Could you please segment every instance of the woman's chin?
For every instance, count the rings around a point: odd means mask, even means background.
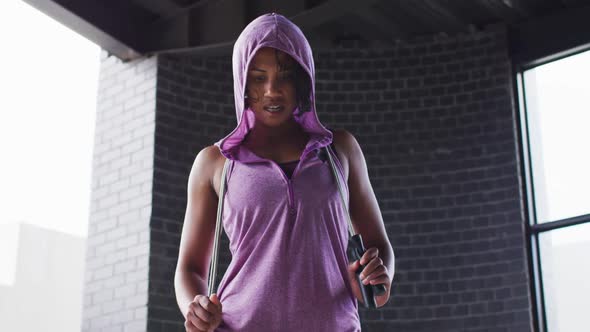
[[[257,122],[262,125],[268,127],[282,127],[287,126],[291,124],[291,122],[295,122],[292,115],[282,114],[262,114],[262,116],[257,117]]]

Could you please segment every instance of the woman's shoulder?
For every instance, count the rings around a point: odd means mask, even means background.
[[[345,157],[350,157],[351,148],[354,147],[354,143],[356,142],[356,137],[346,129],[338,128],[336,129],[332,129],[333,135],[333,143],[336,147],[336,149],[340,148],[340,150],[347,156]]]
[[[333,136],[333,144],[337,155],[344,169],[345,174],[348,179],[349,172],[349,161],[351,157],[351,141],[354,140],[354,136],[348,131],[345,129],[340,128],[336,129],[331,129]]]
[[[203,153],[209,162],[214,162],[221,159],[225,159],[218,146],[214,145],[210,145],[205,147],[198,153]]]
[[[211,185],[219,197],[219,187],[221,176],[226,158],[221,152],[218,147],[214,145],[210,145],[202,149],[197,155],[196,159],[201,159],[201,175],[206,177],[206,178],[211,184]]]

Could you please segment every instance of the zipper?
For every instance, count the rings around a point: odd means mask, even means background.
[[[293,180],[298,172],[300,167],[310,150],[305,149],[300,157],[300,159],[295,168],[290,178],[287,177],[285,173],[279,165],[275,161],[268,159],[264,159],[273,164],[276,169],[280,172],[284,179],[287,185],[288,193],[288,210],[289,214],[293,216],[297,213],[294,204]]]
[[[294,205],[294,196],[292,187],[293,187],[291,179],[288,179],[288,183],[289,197],[289,211],[291,214],[295,214],[296,211]]]
[[[306,154],[304,151],[291,176],[291,178],[288,178],[285,173],[279,165],[273,160],[268,161],[274,164],[283,177],[287,185],[288,193],[288,212],[292,215],[296,214],[296,210],[294,204],[293,180],[299,169],[301,165]]]
[[[294,203],[293,184],[292,180],[301,162],[300,160],[292,174],[291,179],[287,177],[285,173],[282,169],[275,161],[269,160],[278,170],[281,174],[287,185],[288,197],[288,209],[290,213],[293,213],[295,209],[294,208]]]

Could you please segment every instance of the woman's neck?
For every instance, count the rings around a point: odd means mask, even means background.
[[[288,146],[299,143],[303,140],[307,138],[307,134],[303,129],[296,121],[286,123],[284,126],[278,127],[270,127],[255,125],[249,132],[245,138],[243,143],[247,144],[248,147],[252,148],[269,149],[275,146],[275,148]]]

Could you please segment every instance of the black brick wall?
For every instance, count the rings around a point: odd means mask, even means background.
[[[183,319],[176,302],[173,282],[183,221],[186,207],[188,175],[197,153],[204,147],[212,144],[220,138],[231,128],[236,125],[235,112],[233,105],[233,90],[231,69],[228,69],[227,59],[216,60],[211,58],[171,55],[159,57],[158,71],[155,157],[154,168],[154,191],[153,212],[151,222],[151,242],[148,326],[148,331],[184,331]],[[222,250],[220,257],[220,276],[224,273],[231,259],[228,240],[224,232],[221,244]]]
[[[396,256],[396,272],[390,302],[378,310],[359,309],[364,331],[532,331],[519,179],[510,65],[505,32],[501,26],[453,37],[429,36],[386,48],[347,42],[335,49],[315,49],[317,76],[317,105],[320,118],[326,126],[345,128],[354,134],[363,148],[371,179]],[[182,319],[174,298],[173,278],[186,202],[186,185],[191,165],[199,150],[226,135],[236,126],[230,57],[217,58],[188,55],[163,55],[158,58],[153,198],[150,237],[148,331],[182,331]],[[222,262],[222,273],[229,262],[228,244],[224,234]]]
[[[344,50],[316,51],[318,102],[323,121],[333,126],[346,128],[355,134],[364,151],[370,175],[396,255],[396,275],[389,304],[377,311],[361,311],[364,331],[527,331],[532,330],[524,240],[524,230],[519,182],[510,62],[507,51],[505,31],[499,26],[482,32],[450,38],[431,36],[400,44],[395,48],[371,50],[354,45]]]

